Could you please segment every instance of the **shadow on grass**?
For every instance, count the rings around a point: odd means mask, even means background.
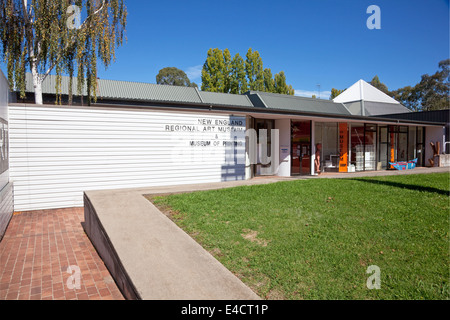
[[[432,187],[423,186],[410,184],[401,183],[397,182],[380,180],[373,179],[351,178],[351,180],[355,180],[363,182],[375,184],[379,185],[381,184],[393,187],[401,188],[416,191],[435,193],[446,196],[450,196],[450,191],[440,189]]]

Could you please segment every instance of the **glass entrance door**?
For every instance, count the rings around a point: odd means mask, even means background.
[[[292,121],[291,126],[291,144],[292,148],[291,153],[292,156],[291,175],[311,175],[311,121]]]
[[[379,153],[378,157],[380,165],[379,169],[386,170],[388,167],[388,157],[389,143],[388,130],[387,126],[383,127],[379,127]]]
[[[424,143],[423,127],[390,126],[379,127],[379,161],[381,169],[394,169],[388,162],[407,161],[417,158],[418,159],[417,166],[423,166]]]
[[[424,127],[417,127],[416,134],[416,145],[417,155],[418,161],[417,166],[425,166],[425,143],[424,145],[425,137],[425,131]]]
[[[398,128],[398,138],[397,136],[398,141],[397,146],[397,160],[395,161],[407,161],[411,159],[408,159],[408,127],[400,126]]]
[[[388,142],[389,140],[388,149],[388,162],[406,161],[411,160],[408,157],[408,127],[404,126],[388,126]],[[392,165],[388,165],[388,168],[393,169]]]

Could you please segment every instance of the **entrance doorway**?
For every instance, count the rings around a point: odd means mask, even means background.
[[[292,148],[291,153],[292,157],[291,166],[291,175],[311,175],[311,121],[291,121],[291,144]]]
[[[424,142],[424,131],[423,127],[394,126],[391,126],[385,126],[379,127],[379,155],[380,168],[377,169],[394,169],[388,162],[407,161],[418,158],[417,167],[423,166]]]

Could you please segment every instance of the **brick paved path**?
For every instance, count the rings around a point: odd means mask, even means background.
[[[84,219],[83,208],[47,210],[19,213],[14,215],[0,244],[0,300],[33,300],[37,299],[54,300],[67,299],[86,300],[97,299],[120,300],[124,299],[111,276],[82,228],[81,223]],[[72,273],[67,270],[69,266],[78,266],[79,274],[74,267]]]

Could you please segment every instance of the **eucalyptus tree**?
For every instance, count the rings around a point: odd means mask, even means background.
[[[60,98],[62,74],[69,74],[69,103],[71,102],[73,81],[75,71],[77,75],[77,94],[81,95],[85,86],[90,100],[96,100],[97,61],[100,61],[107,68],[115,59],[115,49],[122,45],[125,35],[127,12],[123,0],[0,0],[0,41],[2,48],[1,55],[7,65],[7,72],[10,83],[25,96],[25,75],[27,70],[31,71],[35,95],[35,104],[42,104],[42,83],[53,70],[57,74],[56,91]]]
[[[425,74],[421,76],[421,81],[413,87],[409,86],[404,87],[391,92],[393,98],[400,102],[408,108],[414,111],[425,111],[446,109],[450,109],[450,59],[446,59],[439,62],[439,69],[432,75]]]

